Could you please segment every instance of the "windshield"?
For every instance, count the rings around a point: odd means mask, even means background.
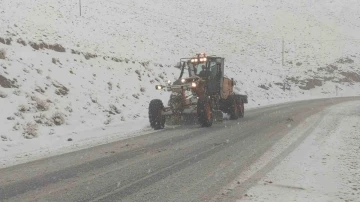
[[[202,62],[204,63],[192,64],[191,63],[189,74],[189,76],[203,76],[206,71],[206,62]]]
[[[193,76],[205,77],[208,76],[206,72],[207,72],[207,70],[206,66],[210,63],[210,69],[209,67],[210,73],[210,77],[214,79],[219,72],[219,68],[220,64],[215,63],[217,62],[210,61],[212,62],[205,62],[201,63],[193,64],[192,63],[188,65],[189,71],[189,75],[190,77]]]

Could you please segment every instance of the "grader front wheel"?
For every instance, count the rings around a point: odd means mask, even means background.
[[[197,105],[197,110],[198,120],[199,124],[203,127],[208,127],[212,126],[213,120],[213,111],[210,100],[207,98],[201,98],[203,99],[199,99]]]
[[[165,118],[162,114],[164,107],[162,101],[157,99],[155,99],[151,101],[149,105],[149,119],[151,127],[156,130],[163,129],[165,125]]]

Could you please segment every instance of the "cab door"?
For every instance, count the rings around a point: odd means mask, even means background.
[[[208,94],[212,95],[215,94],[220,95],[221,93],[222,86],[223,82],[223,69],[224,59],[222,58],[213,58],[215,59],[211,59],[208,63],[209,77],[208,76],[209,79],[207,88]]]

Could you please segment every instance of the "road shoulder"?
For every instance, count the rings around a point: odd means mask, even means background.
[[[354,101],[336,105],[329,108],[325,111],[326,114],[315,129],[309,135],[304,142],[270,172],[255,183],[244,195],[242,192],[240,196],[236,194],[236,187],[232,188],[232,199],[239,201],[249,201],[253,202],[258,201],[356,201],[360,196],[360,172],[358,168],[360,164],[360,107],[359,102]]]

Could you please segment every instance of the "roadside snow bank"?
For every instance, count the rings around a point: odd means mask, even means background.
[[[359,168],[360,162],[360,102],[354,101],[334,106],[326,110],[324,117],[317,127],[300,146],[283,161],[264,177],[263,177],[237,201],[285,201],[357,201],[360,197],[360,172]]]

